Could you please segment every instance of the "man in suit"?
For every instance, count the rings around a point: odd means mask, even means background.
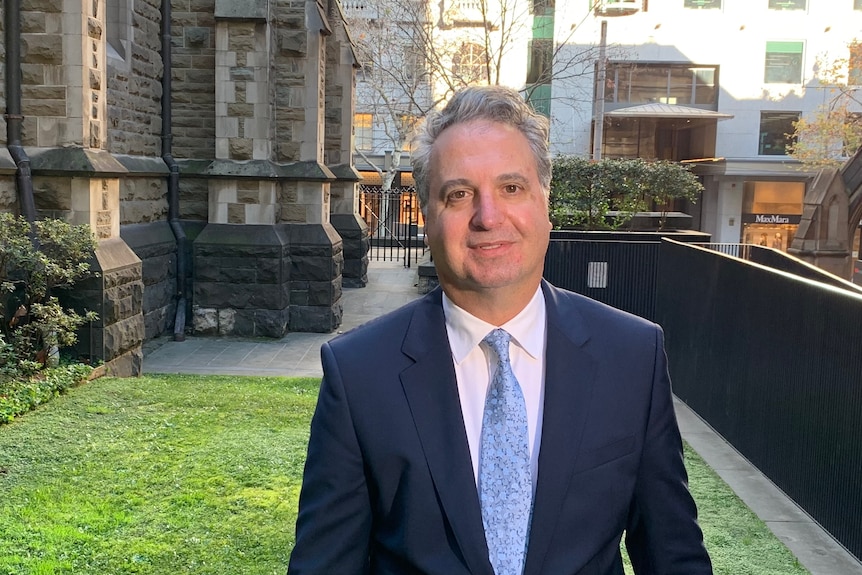
[[[687,481],[659,326],[548,284],[541,279],[550,233],[547,206],[551,174],[547,120],[534,112],[513,89],[476,86],[457,93],[443,111],[429,115],[413,143],[414,174],[426,223],[425,232],[442,288],[322,346],[324,376],[313,420],[289,574],[296,575],[410,574],[465,575],[623,575],[620,541],[624,533],[630,561],[639,575],[698,575],[712,573]]]

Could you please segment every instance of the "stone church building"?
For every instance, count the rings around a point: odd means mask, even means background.
[[[4,35],[0,94],[5,112],[0,125],[0,209],[33,218],[55,217],[91,226],[99,242],[93,263],[100,276],[76,287],[69,301],[99,312],[100,320],[81,335],[81,345],[116,374],[131,375],[141,372],[143,340],[170,333],[179,340],[188,328],[199,334],[281,337],[289,331],[331,331],[340,325],[342,286],[362,286],[366,283],[368,228],[357,214],[358,195],[351,151],[355,58],[338,0],[4,0],[0,12]]]

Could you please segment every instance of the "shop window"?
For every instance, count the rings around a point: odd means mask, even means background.
[[[743,193],[741,241],[747,244],[753,244],[785,251],[791,245],[801,219],[805,189],[805,182],[755,181],[745,181],[743,185]]]
[[[697,9],[722,9],[722,4],[721,0],[684,0],[684,8]]]
[[[456,78],[465,84],[474,84],[482,81],[486,79],[486,75],[487,55],[482,46],[474,43],[464,43],[453,57],[452,71]]]
[[[372,149],[373,139],[373,115],[369,113],[356,113],[354,116],[354,144],[356,149],[368,151]]]
[[[802,80],[802,59],[804,42],[769,41],[766,46],[764,82],[768,84],[779,83],[785,83],[800,84]]]
[[[807,0],[769,0],[768,4],[768,8],[772,10],[805,10],[807,7]]]
[[[854,42],[849,45],[848,72],[848,84],[853,85],[862,85],[862,43]]]
[[[794,142],[793,135],[795,130],[794,123],[800,119],[800,112],[780,112],[761,112],[758,155],[787,155],[787,146]]]
[[[718,66],[697,66],[682,64],[652,64],[612,63],[608,65],[605,93],[605,101],[633,105],[652,103],[663,103],[692,106],[697,105],[714,109],[717,104]]]

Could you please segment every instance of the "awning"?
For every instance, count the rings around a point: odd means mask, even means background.
[[[605,117],[618,118],[641,118],[694,119],[710,119],[721,120],[730,119],[734,117],[733,115],[714,111],[669,104],[657,103],[652,103],[643,105],[628,107],[605,112]]]

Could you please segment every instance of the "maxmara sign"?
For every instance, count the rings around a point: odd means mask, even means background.
[[[802,215],[768,214],[743,214],[743,223],[756,224],[799,224]]]

